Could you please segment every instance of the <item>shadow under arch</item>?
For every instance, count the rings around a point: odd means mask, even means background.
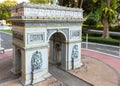
[[[64,32],[60,31],[54,31],[48,36],[47,41],[48,43],[50,39],[55,33],[61,33],[65,38],[66,41],[68,38]]]
[[[49,59],[49,63],[56,65],[61,68],[61,69],[66,70],[66,58],[67,60],[66,51],[66,38],[64,34],[60,32],[57,32],[53,34],[52,35],[49,39],[49,46],[48,53]]]

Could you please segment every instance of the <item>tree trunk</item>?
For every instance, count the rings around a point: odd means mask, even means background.
[[[82,8],[83,2],[83,0],[81,0],[80,7],[81,8]]]
[[[63,0],[57,0],[59,1],[59,5],[62,6],[63,6]]]
[[[74,0],[74,7],[77,8],[78,6],[78,0]]]
[[[109,38],[109,24],[107,19],[101,19],[101,23],[103,24],[103,33],[102,37],[105,38]]]
[[[110,0],[107,0],[107,7],[110,8]]]

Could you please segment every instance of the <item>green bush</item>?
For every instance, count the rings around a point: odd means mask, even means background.
[[[89,28],[92,26],[83,26],[83,31],[84,29],[84,28],[88,28],[95,30],[103,30],[103,26],[101,25],[95,25],[97,26],[93,25],[92,28]],[[108,29],[111,31],[120,32],[120,26],[112,26]]]
[[[98,37],[102,37],[102,33],[90,32],[91,31],[88,32],[89,36]],[[120,40],[120,35],[110,34],[110,38],[118,40]],[[81,34],[84,36],[87,34],[85,33]]]
[[[113,26],[115,27],[110,27],[110,31],[120,32],[120,26]]]
[[[120,40],[113,39],[109,38],[107,39],[99,37],[95,37],[89,36],[88,39],[89,42],[102,43],[104,44],[115,45],[119,46],[120,42]],[[86,36],[84,36],[82,38],[84,42],[86,40]]]

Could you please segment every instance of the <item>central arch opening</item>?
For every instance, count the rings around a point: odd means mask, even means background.
[[[55,33],[50,37],[49,42],[49,64],[55,65],[65,70],[66,66],[66,39],[64,35],[65,34],[59,33],[61,32],[57,32]]]

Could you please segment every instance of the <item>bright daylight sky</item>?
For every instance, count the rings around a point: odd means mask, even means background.
[[[19,3],[24,2],[28,2],[30,0],[15,0]],[[3,2],[5,0],[0,0],[0,2]]]

